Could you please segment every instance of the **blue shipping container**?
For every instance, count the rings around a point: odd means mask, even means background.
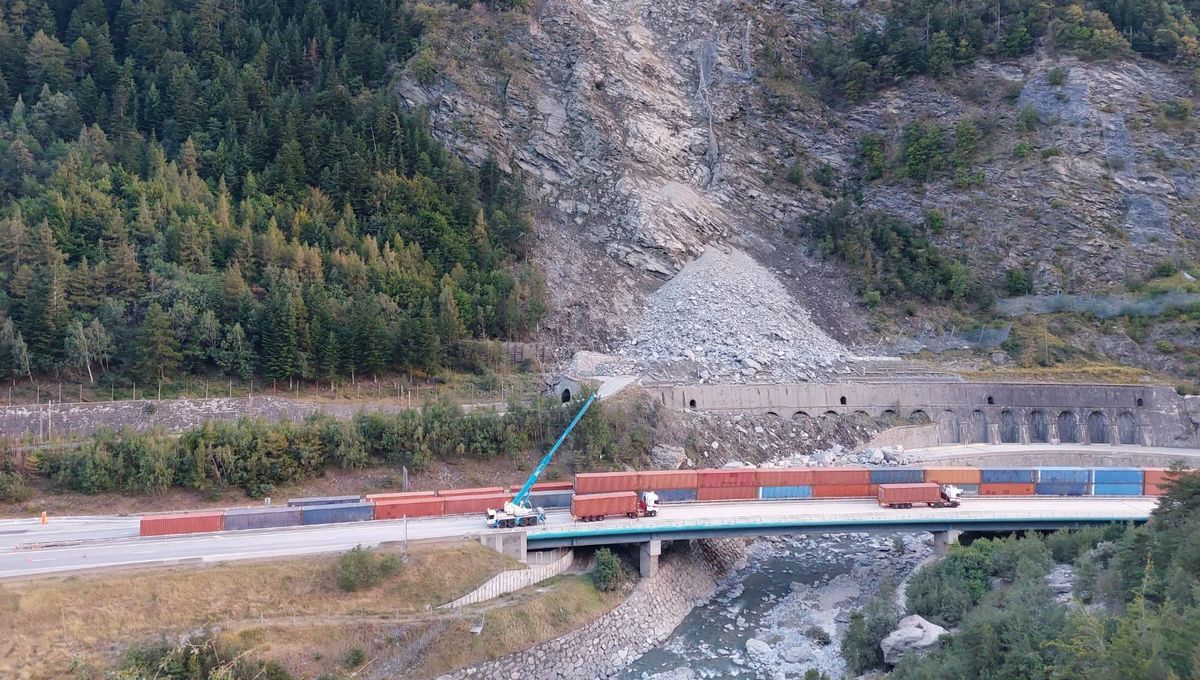
[[[364,502],[327,505],[303,506],[303,524],[308,525],[364,521],[370,521],[373,517],[373,504]]]
[[[688,502],[693,502],[697,500],[697,489],[665,489],[653,491],[658,495],[659,503]]]
[[[1090,470],[1085,468],[1044,467],[1046,468],[1038,468],[1038,482],[1047,483],[1089,483]]]
[[[1031,469],[994,469],[986,468],[981,470],[981,482],[986,484],[989,483],[1031,483],[1035,482],[1035,470]]]
[[[1075,482],[1037,482],[1035,493],[1039,495],[1064,496],[1081,496],[1088,495],[1089,486],[1087,483]]]
[[[1093,487],[1093,495],[1100,496],[1139,496],[1143,495],[1143,486],[1140,484],[1095,484]]]
[[[242,530],[298,526],[303,523],[303,512],[300,508],[280,507],[263,507],[259,508],[242,508],[226,510],[224,516],[224,529],[229,530]]]
[[[355,503],[360,501],[360,496],[338,496],[334,497],[315,497],[288,499],[288,506],[293,507],[298,507],[318,505],[331,505],[338,504]]]
[[[883,468],[870,470],[870,483],[875,484],[920,483],[924,481],[922,469],[903,469]]]
[[[954,486],[960,489],[963,496],[975,496],[979,495],[979,484],[954,484]]]
[[[796,486],[773,486],[760,488],[760,499],[787,499],[810,498],[812,495],[812,485],[798,485]]]
[[[560,492],[556,491],[554,492],[545,492],[531,493],[529,496],[529,502],[534,507],[540,507],[545,509],[556,508],[570,508],[573,491],[568,491]]]
[[[1143,484],[1143,474],[1141,470],[1137,468],[1097,468],[1093,470],[1093,483],[1098,485],[1101,484],[1117,484],[1130,485],[1134,484],[1139,485]]]

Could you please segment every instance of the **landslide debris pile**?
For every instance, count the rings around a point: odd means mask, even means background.
[[[819,329],[770,272],[738,249],[711,247],[646,299],[644,313],[620,352],[636,360],[649,379],[734,382],[815,381],[834,373],[853,357],[843,346]]]

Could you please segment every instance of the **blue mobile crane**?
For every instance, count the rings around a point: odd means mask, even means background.
[[[549,451],[541,460],[518,493],[503,508],[487,510],[487,527],[492,528],[510,528],[518,526],[535,526],[545,521],[544,509],[532,507],[529,499],[531,489],[551,461],[554,455],[597,397],[593,393],[585,402],[583,406]]]

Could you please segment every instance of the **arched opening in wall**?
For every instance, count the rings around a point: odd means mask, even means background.
[[[571,401],[571,393],[569,389],[563,389],[561,393],[561,403],[567,403]]]
[[[836,411],[835,411],[829,410],[831,411],[827,411],[822,415],[825,417],[835,417],[839,415]]]
[[[1136,406],[1139,407],[1143,407],[1144,403],[1143,398],[1137,398],[1136,401]]]
[[[1045,413],[1039,410],[1034,410],[1029,413],[1028,417],[1030,440],[1033,443],[1047,443],[1049,440],[1049,431],[1048,424]]]
[[[1063,411],[1058,414],[1057,419],[1057,424],[1059,439],[1061,443],[1079,443],[1078,419],[1076,415],[1073,411]]]
[[[1108,419],[1106,414],[1101,411],[1093,411],[1087,415],[1087,423],[1089,439],[1090,443],[1108,443]]]
[[[1138,444],[1140,439],[1139,424],[1136,416],[1132,412],[1125,411],[1118,414],[1117,421],[1119,438],[1121,444]]]
[[[860,418],[869,419],[870,417],[868,412],[864,410],[856,410],[853,415]]]
[[[804,411],[796,411],[792,416],[792,420],[797,421],[803,422],[807,422],[811,420],[811,416]]]
[[[898,413],[894,410],[888,409],[883,411],[881,415],[882,418],[890,422],[895,422],[898,418]]]
[[[980,410],[976,410],[971,413],[970,428],[970,441],[964,443],[985,443],[989,441],[988,432],[988,425],[986,416],[984,412]]]
[[[840,405],[847,405],[847,399],[845,396],[841,396],[839,401]]]
[[[942,443],[960,443],[960,433],[959,420],[957,414],[950,410],[944,410],[939,414],[938,418],[939,438]]]
[[[765,413],[768,417],[772,417],[777,419],[781,418],[780,417],[779,413],[773,411],[769,411]]]
[[[1000,420],[999,424],[1000,436],[1001,443],[1020,443],[1020,425],[1018,419],[1014,413],[1009,409],[1005,409],[1000,412]]]
[[[932,421],[924,410],[917,409],[912,411],[909,415],[907,420],[911,424],[917,425],[924,424],[928,424]]]
[[[689,408],[694,409],[697,407],[697,403],[695,399],[691,399],[688,403]]]
[[[993,405],[994,403],[994,399],[993,397],[989,395],[986,399],[986,403],[989,405]]]

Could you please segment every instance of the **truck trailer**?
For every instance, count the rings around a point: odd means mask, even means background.
[[[571,509],[572,518],[578,521],[599,521],[611,516],[623,516],[633,519],[645,516],[654,517],[657,513],[657,494],[648,491],[640,494],[630,491],[579,495],[572,496]]]
[[[959,507],[961,490],[949,484],[923,483],[880,484],[878,488],[877,497],[880,506],[890,508],[911,508],[915,504],[924,504],[930,507],[938,508],[945,507]]]

